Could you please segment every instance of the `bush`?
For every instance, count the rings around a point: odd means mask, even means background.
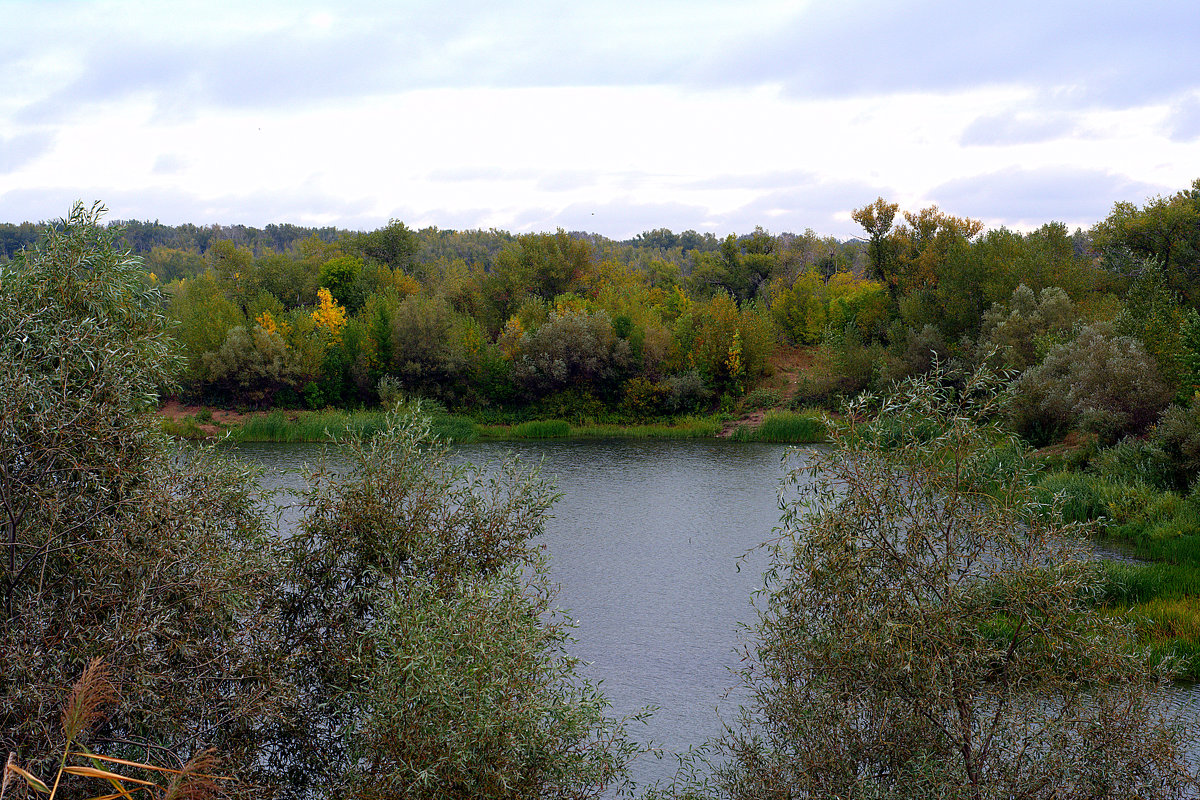
[[[1164,454],[1169,463],[1171,486],[1182,491],[1196,483],[1200,470],[1200,402],[1194,400],[1190,406],[1171,405],[1162,415],[1150,435],[1150,439]]]
[[[444,300],[415,295],[405,298],[393,311],[391,336],[392,362],[388,371],[399,379],[401,385],[410,391],[441,399],[453,399],[468,366],[458,345],[456,331],[458,321],[454,312]]]
[[[697,370],[691,370],[686,372],[670,375],[663,379],[663,383],[669,388],[669,394],[665,401],[665,410],[669,413],[697,412],[708,408],[713,401],[714,393]]]
[[[577,672],[578,663],[564,651],[569,639],[566,618],[553,612],[553,593],[534,537],[541,531],[555,494],[537,475],[510,461],[484,473],[452,460],[446,446],[431,437],[423,420],[393,418],[371,439],[348,438],[342,445],[351,469],[339,477],[321,469],[313,473],[300,532],[287,541],[289,580],[278,587],[285,636],[294,644],[290,663],[298,684],[306,688],[285,718],[283,761],[312,783],[295,788],[298,793],[322,796],[393,797],[591,797],[622,779],[632,748],[619,725],[604,716],[605,702]]]
[[[101,656],[121,681],[122,704],[96,733],[112,742],[107,754],[141,761],[148,752],[187,758],[204,742],[219,747],[237,776],[253,776],[265,756],[257,725],[274,714],[281,691],[277,672],[261,668],[279,656],[272,650],[277,620],[262,608],[260,589],[276,583],[275,542],[251,475],[206,448],[179,448],[163,435],[155,413],[158,387],[169,384],[178,365],[159,293],[149,290],[140,262],[116,248],[117,230],[99,225],[101,208],[76,206],[69,217],[48,230],[38,245],[4,268],[0,288],[0,510],[4,555],[0,563],[0,648],[5,664],[0,683],[0,752],[15,752],[34,774],[51,774],[62,758],[60,731],[45,709],[58,707],[60,695],[91,659]]]
[[[1158,489],[1168,489],[1172,487],[1172,464],[1166,453],[1155,443],[1126,436],[1115,445],[1099,450],[1089,464],[1090,469],[1097,474],[1112,480],[1143,483]]]
[[[1097,571],[1067,542],[1071,531],[1047,516],[1029,489],[1030,463],[997,476],[990,452],[1000,433],[985,422],[995,414],[997,381],[976,374],[961,393],[947,390],[942,375],[932,375],[881,406],[900,427],[933,423],[940,435],[903,437],[898,447],[883,448],[855,429],[880,417],[864,404],[851,407],[846,424],[833,430],[833,448],[815,450],[785,486],[802,494],[783,496],[784,515],[767,577],[766,598],[742,674],[749,700],[718,746],[728,758],[715,777],[724,798],[846,798],[1115,796],[1114,776],[1133,776],[1147,798],[1184,798],[1192,785],[1187,762],[1191,733],[1172,720],[1157,680],[1169,666],[1131,650],[1134,632],[1126,619],[1091,613],[1091,599],[1100,589]],[[1095,746],[1097,730],[1105,733],[1103,748]]]
[[[299,376],[295,357],[279,334],[254,324],[251,329],[240,325],[231,328],[219,350],[202,355],[204,382],[209,392],[235,404],[256,406],[269,405],[278,391],[293,384]]]
[[[513,360],[514,377],[535,394],[541,395],[573,387],[593,391],[603,396],[613,391],[631,366],[631,353],[628,341],[618,338],[613,330],[607,313],[600,311],[593,313],[568,311],[554,314],[534,332],[524,334],[520,340],[518,353]]]
[[[1046,337],[1061,336],[1071,329],[1078,315],[1068,295],[1059,287],[1048,287],[1042,290],[1039,296],[1023,284],[1015,288],[1007,310],[995,303],[983,316],[977,355],[980,359],[994,352],[1003,368],[1023,370],[1037,363],[1045,354],[1037,352],[1037,343]]]
[[[924,325],[920,331],[897,323],[891,344],[889,357],[885,360],[879,376],[881,382],[887,384],[901,379],[926,373],[938,362],[945,362],[949,354],[949,350],[940,331],[931,324]]]
[[[749,392],[743,399],[742,404],[743,408],[749,410],[758,410],[779,407],[783,402],[783,397],[781,392],[776,389],[762,387]]]
[[[1123,436],[1138,434],[1150,426],[1169,401],[1172,393],[1159,375],[1155,362],[1136,339],[1113,336],[1106,326],[1095,325],[1084,328],[1074,341],[1054,347],[1041,364],[1026,371],[1016,382],[1010,418],[1015,428],[1032,442],[1042,443],[1072,427],[1096,433],[1103,442],[1115,442]]]

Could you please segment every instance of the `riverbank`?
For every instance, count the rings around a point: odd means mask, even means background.
[[[825,441],[825,425],[819,413],[807,411],[751,411],[739,417],[720,414],[681,416],[657,422],[625,424],[586,421],[528,420],[509,424],[483,423],[468,416],[435,409],[430,412],[432,428],[439,437],[456,442],[533,440],[540,439],[658,439],[729,438],[733,440],[802,444]],[[227,437],[240,442],[323,442],[352,432],[368,436],[385,425],[386,413],[381,410],[331,410],[318,411],[280,410],[249,412],[169,403],[160,410],[165,432],[180,439],[200,440]]]

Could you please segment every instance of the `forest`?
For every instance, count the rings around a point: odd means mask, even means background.
[[[891,796],[1174,797],[1190,796],[1184,731],[1157,715],[1153,692],[1171,677],[1200,678],[1200,181],[1172,195],[1121,203],[1088,232],[1050,223],[1028,233],[992,229],[933,207],[908,212],[881,198],[853,211],[860,240],[755,231],[740,237],[656,230],[619,242],[584,233],[412,230],[397,220],[376,231],[101,224],[98,206],[48,226],[0,225],[4,375],[0,375],[0,507],[3,531],[0,736],[22,785],[52,795],[45,776],[96,778],[152,796],[596,797],[619,786],[635,746],[576,667],[536,538],[555,496],[538,474],[511,463],[487,482],[454,463],[423,417],[390,416],[377,436],[346,439],[350,473],[312,472],[298,535],[275,537],[253,476],[208,447],[179,451],[154,413],[164,396],[248,409],[371,409],[413,397],[481,421],[587,420],[625,423],[735,414],[753,404],[824,412],[829,440],[814,504],[787,504],[744,679],[750,698],[697,785],[657,788],[658,796]],[[1065,544],[1085,532],[1119,543],[1133,560],[1084,563]],[[784,353],[802,366],[787,395],[765,388]]]

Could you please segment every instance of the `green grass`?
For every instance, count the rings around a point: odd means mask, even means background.
[[[825,441],[827,436],[825,424],[821,419],[812,413],[782,411],[768,412],[757,429],[752,429],[747,426],[739,426],[730,437],[736,441],[776,442],[781,443],[815,443]]]
[[[571,435],[571,425],[563,420],[533,420],[516,425],[510,429],[511,437],[515,439],[541,439],[566,438]]]
[[[207,435],[199,426],[196,417],[187,416],[177,420],[164,417],[161,422],[163,432],[170,436],[181,439],[196,440],[206,439]]]
[[[336,411],[300,412],[291,420],[281,411],[274,411],[266,415],[252,417],[231,431],[232,438],[244,442],[322,442],[352,434],[371,436],[385,426],[387,413],[382,411]],[[435,412],[431,417],[431,431],[440,438],[460,442],[469,442],[478,439],[475,423],[466,417]]]
[[[510,424],[481,425],[470,418],[435,409],[431,416],[432,431],[440,438],[461,443],[483,440],[588,439],[611,438],[656,439],[713,438],[720,431],[721,419],[715,416],[693,416],[680,418],[669,423],[628,425],[600,423],[590,423],[574,426],[564,420],[536,420]],[[353,432],[369,437],[383,427],[386,415],[384,411],[331,411],[287,413],[277,410],[267,414],[248,418],[242,425],[232,428],[230,434],[233,439],[244,442],[325,442],[330,436],[341,437]],[[191,418],[182,423],[164,422],[164,431],[181,437],[204,438]]]
[[[686,417],[669,424],[651,424],[629,425],[596,424],[573,427],[571,431],[572,438],[594,439],[605,438],[664,439],[714,438],[720,430],[721,422],[713,417]]]
[[[590,423],[572,425],[562,420],[544,421],[528,421],[510,425],[499,424],[479,426],[479,435],[481,439],[498,441],[555,438],[588,439],[620,438],[631,439],[665,439],[714,438],[721,428],[721,420],[716,417],[684,417],[667,424],[638,424]]]

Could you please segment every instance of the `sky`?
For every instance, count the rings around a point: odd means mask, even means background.
[[[397,218],[412,227],[586,230],[621,240],[654,228],[725,233],[805,231],[841,237],[862,234],[849,213],[881,196],[908,211],[936,204],[945,212],[1023,231],[1054,220],[1085,229],[1106,216],[1115,201],[1140,202],[1186,188],[1200,175],[1200,4],[1195,0],[1005,0],[746,0],[327,2],[302,1],[82,2],[0,0],[0,222],[62,218],[75,200],[105,202],[111,219],[159,220],[168,224],[292,224],[370,230]]]

